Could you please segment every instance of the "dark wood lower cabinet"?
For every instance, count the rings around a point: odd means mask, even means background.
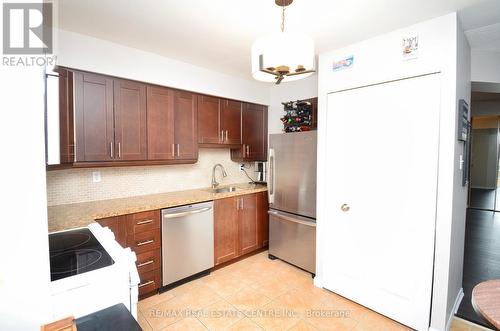
[[[216,266],[265,247],[268,243],[268,208],[267,191],[214,200],[214,262]],[[109,227],[114,234],[118,243],[124,247],[130,247],[137,255],[136,263],[140,278],[139,295],[141,299],[156,293],[161,286],[161,272],[162,268],[161,251],[161,221],[160,210],[154,210],[120,216],[112,217],[96,220],[102,227]]]
[[[214,256],[215,260],[213,264],[217,265],[231,260],[239,256],[238,251],[238,208],[237,204],[238,202],[237,197],[231,197],[214,201]]]
[[[115,216],[117,217],[112,217],[96,220],[100,225],[104,227],[108,227],[113,233],[117,242],[123,247],[127,247],[127,229],[126,222],[127,216]]]
[[[268,212],[269,208],[268,197],[268,191],[262,192],[257,193],[259,196],[257,200],[257,211],[260,216],[258,224],[258,244],[260,248],[268,246],[269,242],[269,216]]]
[[[214,201],[214,263],[217,265],[230,261],[238,257],[252,252],[267,245],[268,241],[268,223],[267,212],[268,208],[266,191],[257,193],[227,198]]]
[[[259,216],[257,206],[257,202],[258,194],[251,194],[235,198],[239,199],[239,217],[238,221],[239,243],[239,255],[245,255],[259,248],[258,241],[258,230]]]
[[[136,253],[137,257],[136,264],[140,278],[139,291],[139,297],[142,298],[149,296],[155,293],[161,285],[161,242],[160,219],[160,210],[150,211],[96,220],[100,225],[109,227],[114,234],[117,241],[124,247],[129,247]]]

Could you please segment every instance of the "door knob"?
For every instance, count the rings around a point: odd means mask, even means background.
[[[350,206],[349,208],[348,204],[344,204],[341,206],[341,210],[344,212],[348,212],[350,210]]]

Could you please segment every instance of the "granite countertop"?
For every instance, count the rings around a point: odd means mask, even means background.
[[[215,193],[209,192],[209,188],[196,189],[147,195],[105,200],[50,206],[48,208],[48,223],[49,233],[59,231],[75,228],[84,227],[94,222],[94,220],[103,218],[124,215],[144,211],[156,210],[166,208],[207,201],[215,200],[229,197],[267,191],[267,187],[263,185],[250,184],[244,183],[242,184],[236,184],[224,185],[220,187],[231,186],[239,188],[237,191],[224,193]]]

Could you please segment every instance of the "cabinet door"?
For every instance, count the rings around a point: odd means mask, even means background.
[[[239,255],[243,255],[252,252],[258,248],[258,225],[257,223],[258,219],[257,194],[249,194],[237,198],[239,201],[239,218],[238,222],[239,242]]]
[[[223,136],[223,142],[226,144],[241,144],[241,113],[242,103],[240,102],[229,100],[221,100],[221,109],[220,116],[221,128]]]
[[[258,231],[258,244],[259,248],[267,246],[269,242],[269,216],[268,212],[269,208],[268,200],[268,196],[267,192],[260,192],[256,194],[257,196],[257,213],[258,221],[257,219]]]
[[[244,104],[243,107],[242,117],[243,127],[243,142],[245,150],[243,151],[244,159],[251,161],[263,161],[267,160],[267,107],[253,104]]]
[[[95,221],[104,227],[108,227],[113,233],[117,242],[123,247],[127,247],[127,216],[117,216],[115,217],[111,217],[97,220]]]
[[[147,86],[147,152],[148,160],[166,160],[175,158],[174,125],[173,90],[161,87]]]
[[[196,94],[182,91],[174,91],[174,117],[175,151],[176,159],[185,160],[194,160],[198,158],[197,120],[197,101]]]
[[[117,160],[145,160],[147,156],[146,115],[146,85],[141,83],[115,79],[114,84],[115,146]]]
[[[60,136],[60,164],[73,163],[75,159],[74,144],[74,116],[73,105],[74,95],[73,97],[74,89],[73,90],[74,82],[74,72],[59,67],[57,70],[59,74],[59,114]]]
[[[205,144],[218,144],[222,142],[221,130],[220,125],[219,103],[219,99],[214,97],[199,95],[198,98],[198,143]]]
[[[214,260],[215,265],[221,264],[221,263],[232,260],[238,256],[238,219],[237,198],[233,197],[213,201],[214,202]]]
[[[100,161],[109,161],[113,159],[114,155],[113,92],[113,80],[105,76],[79,72],[75,72],[74,76],[75,90],[75,159],[77,162]]]

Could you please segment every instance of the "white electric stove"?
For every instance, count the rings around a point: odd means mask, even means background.
[[[54,320],[72,315],[77,318],[122,302],[137,320],[138,285],[140,281],[135,263],[137,255],[128,248],[123,248],[117,243],[110,229],[95,223],[85,228],[81,228],[58,232],[49,234],[50,261],[51,267],[51,289],[53,313]]]

